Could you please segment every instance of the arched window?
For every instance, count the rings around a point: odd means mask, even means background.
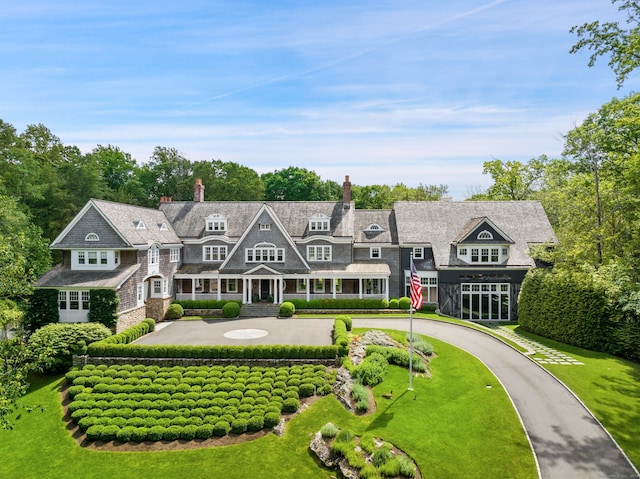
[[[365,232],[380,232],[385,230],[378,224],[374,223],[375,224],[371,224],[364,229]]]
[[[493,235],[489,232],[490,231],[484,230],[477,235],[477,239],[480,240],[491,240],[493,239]]]
[[[96,242],[100,240],[98,234],[94,233],[90,233],[86,235],[85,240],[85,241],[92,242]]]

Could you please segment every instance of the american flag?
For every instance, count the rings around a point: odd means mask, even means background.
[[[416,310],[420,310],[423,304],[422,287],[421,282],[415,266],[412,262],[411,267],[411,279],[410,296],[411,306]]]

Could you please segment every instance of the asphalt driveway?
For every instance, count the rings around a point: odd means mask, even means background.
[[[553,376],[537,364],[519,352],[495,338],[476,330],[448,323],[418,319],[413,321],[413,331],[445,341],[470,353],[485,363],[502,383],[521,418],[539,465],[540,477],[547,479],[619,478],[635,478],[640,477],[633,466],[608,433],[577,398]],[[333,319],[253,318],[249,319],[202,321],[180,321],[158,325],[158,330],[136,342],[142,344],[301,344],[330,345]],[[364,319],[354,318],[353,327],[372,327],[409,331],[409,318],[386,318]],[[477,451],[481,455],[487,451]]]

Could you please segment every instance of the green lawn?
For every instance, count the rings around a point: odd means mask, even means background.
[[[637,468],[640,468],[640,364],[609,355],[574,347],[529,333],[516,326],[511,326],[517,333],[563,352],[583,362],[585,366],[573,366],[544,364],[542,365],[570,388],[585,404],[616,440]]]
[[[335,474],[318,466],[308,446],[313,434],[329,421],[360,435],[371,432],[401,448],[415,460],[425,477],[443,478],[460,477],[494,477],[535,478],[537,474],[531,450],[511,403],[495,378],[481,363],[466,353],[445,343],[430,338],[438,356],[432,363],[433,378],[414,378],[412,391],[408,391],[408,371],[397,367],[390,367],[385,381],[374,389],[378,409],[374,415],[358,417],[347,412],[333,396],[324,397],[289,423],[284,437],[280,438],[272,434],[244,444],[206,449],[144,453],[94,451],[79,447],[66,428],[62,416],[59,391],[62,381],[60,377],[36,377],[26,401],[31,404],[38,403],[46,407],[45,413],[36,410],[17,421],[13,431],[0,431],[0,442],[6,452],[0,464],[0,477],[47,478],[85,477],[90,478],[116,477],[121,478],[191,478],[223,476],[227,478],[328,478]],[[384,399],[381,394],[393,391],[393,399]]]

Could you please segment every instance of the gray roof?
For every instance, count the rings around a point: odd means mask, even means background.
[[[356,210],[354,218],[354,241],[358,243],[388,243],[397,244],[398,240],[396,225],[396,218],[393,210]],[[372,225],[378,225],[383,230],[375,231],[364,231]]]
[[[144,245],[149,245],[156,242],[163,244],[179,244],[180,240],[164,213],[155,209],[146,208],[101,200],[91,199],[52,243],[52,248],[62,249],[67,248],[111,248],[134,247]],[[90,233],[97,233],[101,241],[93,242],[85,242],[85,236]],[[145,228],[139,228],[140,221],[144,222]]]
[[[167,217],[181,238],[199,238],[204,235],[205,219],[215,213],[223,216],[227,219],[228,229],[226,236],[236,239],[240,237],[263,205],[267,204],[283,225],[289,235],[295,238],[301,238],[309,235],[308,226],[310,218],[316,214],[326,215],[331,218],[330,227],[330,234],[336,237],[351,237],[353,233],[350,223],[353,216],[353,207],[344,210],[342,202],[321,202],[176,202],[162,203],[159,208]]]
[[[432,244],[436,267],[444,267],[457,264],[452,257],[453,244],[455,240],[468,231],[470,223],[478,224],[477,218],[485,217],[515,242],[510,248],[508,266],[534,266],[534,262],[527,254],[528,245],[558,242],[541,204],[536,201],[494,201],[472,202],[436,201],[432,202],[395,202],[394,208],[397,221],[398,237],[401,246],[428,243]]]
[[[39,278],[34,286],[42,288],[57,288],[66,287],[89,288],[118,288],[140,268],[140,264],[131,265],[127,267],[119,267],[112,271],[81,271],[71,270],[69,266],[58,264]]]

